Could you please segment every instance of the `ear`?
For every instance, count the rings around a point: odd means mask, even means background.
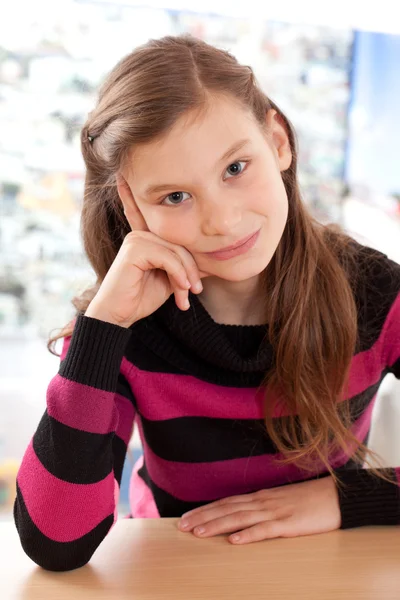
[[[270,109],[266,115],[266,121],[267,131],[270,138],[280,171],[285,171],[290,167],[292,160],[292,154],[288,134],[283,120],[279,114],[275,109]]]

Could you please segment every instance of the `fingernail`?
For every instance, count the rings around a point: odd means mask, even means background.
[[[201,281],[199,281],[195,283],[192,288],[195,292],[200,292],[204,289],[203,288]]]
[[[203,535],[201,534],[205,533],[205,528],[203,527],[197,527],[195,530],[196,533],[200,535]]]
[[[183,304],[185,305],[183,306],[187,309],[190,308],[190,304],[188,299],[186,299]]]
[[[187,278],[185,284],[187,289],[189,289],[191,286],[191,284],[189,280]]]

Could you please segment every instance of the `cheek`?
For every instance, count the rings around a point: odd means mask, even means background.
[[[263,181],[258,187],[257,192],[252,195],[252,204],[251,209],[256,212],[271,219],[284,219],[287,217],[288,209],[288,201],[285,187],[280,176],[276,178],[271,179],[273,180]]]
[[[145,219],[148,227],[151,232],[165,240],[171,243],[184,246],[190,246],[196,238],[196,234],[194,226],[190,219],[184,218],[184,216],[180,210],[171,209],[170,211],[149,211],[149,214],[145,215]]]

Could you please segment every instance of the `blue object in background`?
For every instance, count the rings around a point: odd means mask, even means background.
[[[121,481],[119,502],[118,509],[119,517],[124,517],[130,512],[129,499],[129,487],[130,479],[133,467],[136,462],[144,452],[141,448],[134,448],[132,451],[128,448],[124,465],[122,475]]]
[[[399,117],[400,93],[400,36],[367,32],[356,32],[354,40],[352,75],[352,91],[349,112],[349,135],[345,173],[345,179],[348,184],[361,184],[381,193],[400,194],[400,178],[399,157],[400,121]]]

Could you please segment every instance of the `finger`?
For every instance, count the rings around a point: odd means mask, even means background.
[[[225,498],[219,500],[202,506],[187,512],[182,515],[182,519],[187,517],[188,518],[195,514],[200,513],[215,507],[220,507],[218,506],[234,503],[241,503],[245,502],[252,501],[260,498],[259,492]]]
[[[125,216],[132,231],[149,231],[143,216],[137,206],[129,185],[122,174],[118,173],[116,177],[118,193],[123,206]]]
[[[176,304],[178,308],[185,311],[190,308],[189,296],[189,292],[190,284],[189,280],[186,278],[183,286],[183,281],[181,278],[178,282],[177,279],[166,273],[169,283],[171,291],[174,295]]]
[[[174,244],[154,234],[150,233],[150,237],[154,238],[154,241],[159,244],[168,248],[177,254],[180,258],[185,268],[188,279],[191,285],[191,291],[195,293],[200,293],[203,288],[201,281],[201,276],[205,276],[206,274],[199,270],[196,262],[192,254],[183,246],[176,244]]]
[[[144,272],[155,269],[160,269],[166,272],[170,280],[172,290],[176,287],[187,290],[191,287],[185,268],[178,254],[170,249],[159,244],[155,244],[148,234],[136,231],[131,231],[125,238],[126,255],[133,265]],[[171,277],[174,282],[172,284]]]
[[[189,518],[182,518],[182,521],[189,524],[183,529],[186,531],[190,531],[196,527],[213,521],[234,513],[254,511],[260,510],[263,508],[261,503],[247,502],[239,502],[235,503],[232,503],[211,508],[193,515]]]
[[[125,216],[132,231],[149,231],[149,230],[145,221],[135,202],[133,204],[124,206],[124,212]]]
[[[265,521],[254,525],[243,530],[238,531],[233,535],[228,538],[230,542],[236,545],[251,543],[268,539],[272,539],[280,537],[285,537],[284,532],[285,525],[283,520],[276,519],[276,520]]]
[[[182,257],[187,268],[190,281],[192,282],[192,274],[193,276],[193,285],[199,280],[201,281],[203,279],[210,276],[210,273],[201,270],[198,266],[192,254],[183,246],[176,245],[172,244],[173,248],[178,251],[182,252]],[[193,289],[190,291],[198,291]]]
[[[191,285],[191,291],[194,293],[201,293],[203,290],[203,285],[202,285],[200,272],[194,259],[190,252],[187,251],[184,247],[180,246],[172,246],[177,253],[181,259],[186,271],[188,279]]]
[[[171,252],[170,256],[169,254],[160,259],[159,266],[157,268],[165,270],[167,274],[176,299],[178,300],[180,309],[185,303],[185,293],[188,299],[188,291],[190,288],[190,282],[188,279],[185,268],[179,258]],[[156,262],[153,264],[156,266]]]
[[[167,272],[162,269],[154,269],[153,272],[157,278],[160,277],[164,284],[164,286],[166,282],[169,289],[168,294],[168,298],[171,294],[175,294],[175,301],[179,309],[183,310],[187,310],[190,306],[190,304],[186,305],[185,299],[188,300],[188,290],[186,286],[184,290],[180,288],[178,283],[173,278],[169,276]],[[150,271],[147,272],[150,273]]]
[[[179,309],[187,311],[190,307],[190,303],[188,297],[188,290],[184,290],[177,288],[176,287],[174,291],[175,301]]]
[[[165,270],[170,280],[171,287],[173,288],[174,293],[182,306],[185,304],[184,299],[184,294],[186,294],[186,298],[188,298],[188,290],[190,287],[190,282],[187,276],[186,270],[179,256],[171,250],[167,248],[162,250],[162,254],[149,259],[156,268],[160,268]]]
[[[191,253],[183,246],[169,242],[159,236],[150,232],[144,219],[137,206],[128,184],[121,174],[117,174],[117,185],[120,198],[124,208],[124,213],[130,226],[132,231],[146,231],[152,236],[157,243],[173,250],[181,257],[182,261],[187,269],[187,275],[192,287],[191,291],[197,293],[202,291],[202,287],[201,279],[209,276],[209,273],[199,270],[197,265]]]
[[[269,514],[264,511],[256,511],[241,511],[227,515],[203,525],[199,528],[195,528],[193,532],[195,536],[206,537],[211,537],[217,535],[228,533],[237,532],[245,528],[273,519],[273,515]]]

